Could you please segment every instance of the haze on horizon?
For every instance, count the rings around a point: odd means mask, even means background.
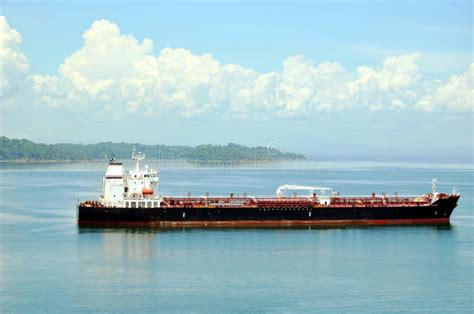
[[[425,1],[418,3],[389,1],[349,2],[199,2],[143,2],[136,4],[125,2],[45,2],[3,1],[0,22],[0,84],[1,135],[47,143],[96,143],[102,141],[187,145],[236,143],[252,146],[278,142],[283,151],[320,155],[469,157],[473,156],[474,67],[472,56],[472,3],[468,1]]]

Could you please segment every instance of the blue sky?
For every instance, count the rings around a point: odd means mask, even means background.
[[[472,3],[468,1],[409,1],[223,2],[70,2],[16,2],[3,1],[1,13],[6,19],[10,36],[14,30],[21,35],[21,43],[13,36],[7,43],[10,51],[24,55],[25,59],[6,58],[5,88],[2,100],[2,135],[23,137],[42,142],[95,142],[103,140],[174,144],[228,143],[233,142],[250,145],[264,145],[277,140],[283,149],[318,155],[323,151],[328,154],[426,155],[436,151],[444,155],[471,155],[473,150],[472,55]],[[98,51],[115,56],[112,61],[100,59]],[[89,30],[89,42],[82,36]]]
[[[329,1],[237,2],[156,2],[146,1],[135,4],[131,2],[104,2],[94,3],[65,1],[33,3],[29,2],[22,3],[5,1],[3,5],[3,13],[23,36],[23,49],[32,61],[32,68],[35,72],[53,74],[66,57],[82,46],[82,34],[95,20],[106,19],[118,24],[123,34],[133,34],[140,39],[147,37],[153,40],[156,52],[165,47],[181,47],[189,49],[195,54],[210,53],[224,63],[237,63],[263,71],[277,70],[281,68],[281,61],[287,56],[302,54],[315,61],[336,60],[353,69],[361,64],[377,65],[387,56],[403,53],[419,52],[429,56],[424,70],[445,76],[465,70],[471,61],[472,47],[472,6],[469,1],[418,1],[411,3],[407,1],[339,1],[334,3]],[[438,61],[446,63],[451,67],[440,67]]]

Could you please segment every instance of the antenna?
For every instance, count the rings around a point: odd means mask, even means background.
[[[432,193],[434,194],[438,193],[436,191],[436,186],[438,182],[438,181],[437,177],[436,177],[432,179]]]
[[[139,171],[139,161],[145,159],[145,155],[140,152],[136,153],[136,149],[134,145],[132,151],[132,159],[135,163],[135,171]]]

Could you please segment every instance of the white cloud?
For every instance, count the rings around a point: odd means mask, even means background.
[[[18,31],[10,27],[5,17],[0,16],[0,100],[3,100],[13,95],[24,81],[26,77],[29,67],[28,60],[24,54],[20,51],[20,45],[22,41],[22,37]]]
[[[172,112],[186,116],[214,112],[225,115],[238,116],[265,114],[285,117],[298,115],[310,116],[318,113],[360,108],[364,110],[409,110],[415,108],[427,111],[434,109],[466,111],[472,110],[472,65],[467,74],[451,77],[445,84],[423,80],[416,63],[421,55],[413,54],[387,57],[379,69],[360,65],[355,73],[348,72],[338,62],[325,62],[314,64],[303,56],[299,55],[285,58],[282,72],[259,73],[255,70],[234,64],[222,64],[210,54],[194,55],[189,50],[168,48],[162,49],[157,56],[153,54],[153,43],[147,38],[141,42],[131,35],[122,34],[117,25],[105,20],[95,21],[83,36],[84,42],[83,47],[65,59],[56,76],[34,75],[29,79],[38,103],[52,107],[86,108],[121,116],[125,113],[158,114]]]
[[[153,47],[151,40],[145,39],[141,44],[132,36],[121,35],[117,25],[105,20],[100,20],[93,23],[90,29],[83,34],[84,46],[79,50],[67,58],[64,63],[60,67],[59,72],[64,78],[69,79],[78,90],[87,92],[92,95],[96,95],[118,80],[130,78],[136,75],[134,67],[139,62],[152,51]]]
[[[464,74],[457,76],[456,75],[452,76],[444,83],[437,82],[437,86],[432,91],[428,93],[416,103],[416,108],[428,112],[445,109],[462,112],[465,111],[474,111],[474,62]]]
[[[216,106],[210,94],[213,85],[220,71],[221,66],[218,61],[208,54],[197,56],[185,49],[178,49],[164,48],[157,57],[149,56],[136,65],[137,76],[131,80],[134,86],[140,90],[140,96],[147,100],[142,104],[137,104],[137,106],[146,105],[148,109],[153,111],[166,110],[180,110],[182,114],[188,115],[209,110]],[[134,107],[130,108],[133,112]]]
[[[258,112],[274,113],[281,116],[295,115],[321,111],[338,110],[347,106],[340,97],[345,91],[344,84],[336,84],[340,82],[344,82],[346,74],[340,64],[336,63],[325,62],[317,66],[313,66],[310,61],[301,56],[294,56],[284,59],[282,73],[265,73],[246,78],[247,86],[241,87],[239,92],[232,98],[230,111],[235,113]]]
[[[420,80],[421,76],[415,61],[421,56],[418,54],[405,55],[390,57],[386,58],[383,63],[383,67],[378,71],[372,68],[363,66],[357,68],[358,76],[355,80],[349,83],[350,94],[355,97],[351,100],[373,111],[386,109],[393,110],[398,110],[406,107],[405,102],[411,102],[415,94],[413,90],[417,88],[416,84]]]

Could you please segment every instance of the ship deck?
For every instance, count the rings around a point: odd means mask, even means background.
[[[161,208],[243,208],[288,208],[293,209],[308,208],[331,207],[335,208],[342,207],[413,207],[430,205],[432,200],[430,195],[413,197],[392,196],[356,197],[347,197],[337,196],[324,199],[305,197],[205,197],[168,197],[156,198],[146,197],[138,199],[125,200],[125,207],[147,208],[156,206],[156,203],[159,199]],[[87,206],[102,207],[108,207],[97,201],[87,201],[82,204]]]
[[[402,206],[407,207],[412,206],[429,205],[431,202],[431,197],[333,197],[324,199],[301,197],[207,197],[197,197],[193,198],[189,197],[164,197],[161,203],[161,207],[176,208],[190,207],[194,208],[199,207],[207,208],[220,207],[272,208],[279,208],[283,207],[288,208],[328,207],[397,207]]]

